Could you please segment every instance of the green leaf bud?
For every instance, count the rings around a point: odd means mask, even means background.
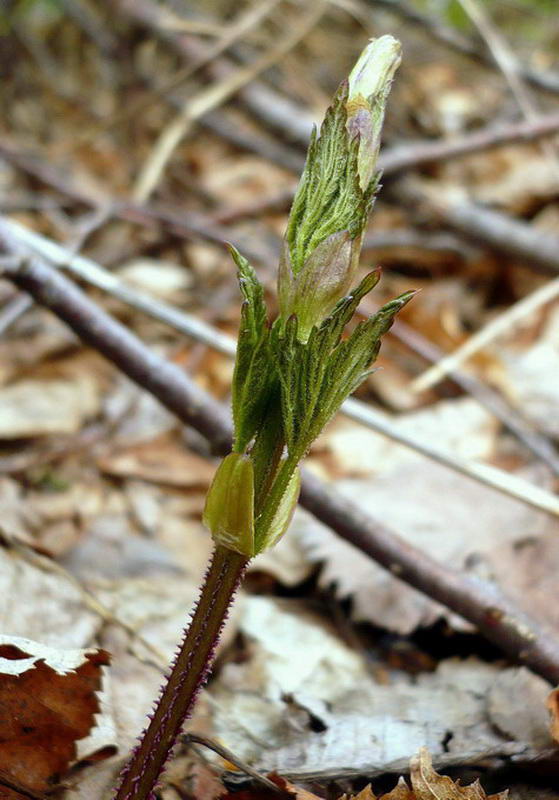
[[[247,455],[232,453],[224,458],[217,470],[207,495],[203,516],[203,521],[217,543],[249,557],[254,554],[254,476],[253,463]]]
[[[283,324],[294,314],[299,319],[298,336],[302,342],[307,340],[313,327],[320,324],[336,304],[348,291],[353,283],[358,265],[362,236],[378,185],[376,165],[385,106],[392,79],[400,61],[400,45],[392,36],[383,36],[369,44],[359,59],[348,81],[342,83],[325,117],[319,136],[314,132],[309,146],[305,168],[293,202],[288,223],[278,279],[280,315]]]

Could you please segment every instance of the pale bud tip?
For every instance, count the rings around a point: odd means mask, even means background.
[[[401,61],[401,46],[399,41],[390,35],[384,35],[376,39],[371,39],[369,43],[360,56],[349,76],[349,100],[361,96],[370,100],[380,94],[386,92]]]

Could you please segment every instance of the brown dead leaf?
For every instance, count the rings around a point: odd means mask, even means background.
[[[1,635],[0,641],[0,784],[6,783],[9,790],[6,797],[17,788],[28,794],[41,793],[53,787],[77,755],[76,742],[86,736],[94,724],[94,716],[100,710],[96,693],[101,687],[101,667],[109,663],[109,654],[103,650],[60,650],[26,639]]]
[[[72,434],[77,432],[84,421],[96,415],[100,409],[100,397],[96,383],[84,375],[78,380],[25,380],[0,389],[0,439],[12,439],[53,434]]]
[[[549,695],[547,701],[547,707],[551,715],[550,726],[552,738],[559,743],[559,689],[555,688]]]
[[[552,746],[551,736],[544,738],[548,716],[543,703],[552,686],[524,670],[485,663],[474,658],[443,660],[434,671],[423,671],[412,679],[404,673],[391,675],[390,684],[378,682],[359,653],[341,640],[335,629],[295,600],[247,596],[241,610],[240,629],[248,644],[244,660],[224,664],[208,690],[213,698],[211,737],[220,741],[235,754],[261,772],[275,771],[299,782],[342,774],[349,768],[372,778],[383,772],[402,773],[407,767],[410,754],[427,745],[438,767],[486,758],[488,752],[499,754],[539,752]],[[540,698],[529,713],[518,711],[517,697]],[[514,718],[515,714],[526,724],[524,729]]]

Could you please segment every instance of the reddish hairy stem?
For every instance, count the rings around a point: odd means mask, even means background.
[[[218,545],[209,566],[197,605],[173,663],[170,674],[162,689],[150,722],[122,773],[120,784],[114,800],[151,800],[154,796],[153,791],[185,721],[189,717],[199,691],[209,673],[214,657],[215,649],[235,593],[240,583],[248,562],[246,557]]]

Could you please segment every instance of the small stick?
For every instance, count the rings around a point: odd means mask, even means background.
[[[285,36],[280,43],[249,66],[238,68],[227,76],[190,97],[180,112],[160,134],[148,158],[141,171],[132,194],[135,201],[141,204],[148,199],[156,187],[174,151],[195,121],[230,98],[253,80],[257,75],[271,67],[299,43],[318,21],[324,10],[324,0],[314,0],[309,10],[298,25]]]
[[[489,13],[475,0],[459,0],[461,6],[479,31],[492,55],[495,62],[508,84],[522,114],[527,121],[532,121],[538,117],[539,113],[522,78],[520,65],[514,53],[505,38],[494,24]],[[549,169],[559,176],[555,149],[550,141],[541,141],[539,145],[541,152],[547,157]]]
[[[559,455],[549,440],[531,427],[530,423],[515,409],[511,407],[499,393],[473,375],[455,370],[451,370],[447,375],[455,384],[474,397],[493,414],[528,448],[553,470],[554,474],[559,475]],[[397,320],[389,333],[431,363],[437,363],[446,355],[439,347],[402,321]]]
[[[367,5],[382,6],[403,19],[423,29],[431,38],[456,51],[488,67],[495,69],[494,54],[481,46],[473,39],[446,25],[441,21],[420,12],[405,0],[367,0]],[[536,71],[520,63],[519,72],[523,79],[539,89],[556,95],[559,94],[559,76],[556,72],[548,71]]]
[[[256,781],[275,793],[285,796],[286,794],[281,788],[268,778],[254,769],[249,765],[243,761],[230,750],[224,746],[206,737],[193,733],[189,733],[180,737],[180,741],[187,746],[191,744],[199,744],[211,750],[220,756],[225,760],[230,762],[240,770],[250,776]]]
[[[29,296],[24,293],[18,293],[9,299],[3,307],[0,313],[0,337],[4,334],[11,325],[33,306],[33,302]]]
[[[396,145],[385,149],[378,160],[385,176],[406,170],[420,167],[430,163],[441,162],[509,144],[533,141],[559,133],[559,113],[550,113],[541,115],[534,119],[487,126],[452,138],[432,141],[412,141],[402,145]]]
[[[433,386],[475,354],[500,337],[506,334],[510,334],[515,327],[523,322],[528,316],[559,297],[559,278],[556,278],[515,303],[497,317],[493,319],[450,354],[445,356],[432,367],[428,369],[415,379],[410,386],[411,390],[415,392],[421,392]]]

